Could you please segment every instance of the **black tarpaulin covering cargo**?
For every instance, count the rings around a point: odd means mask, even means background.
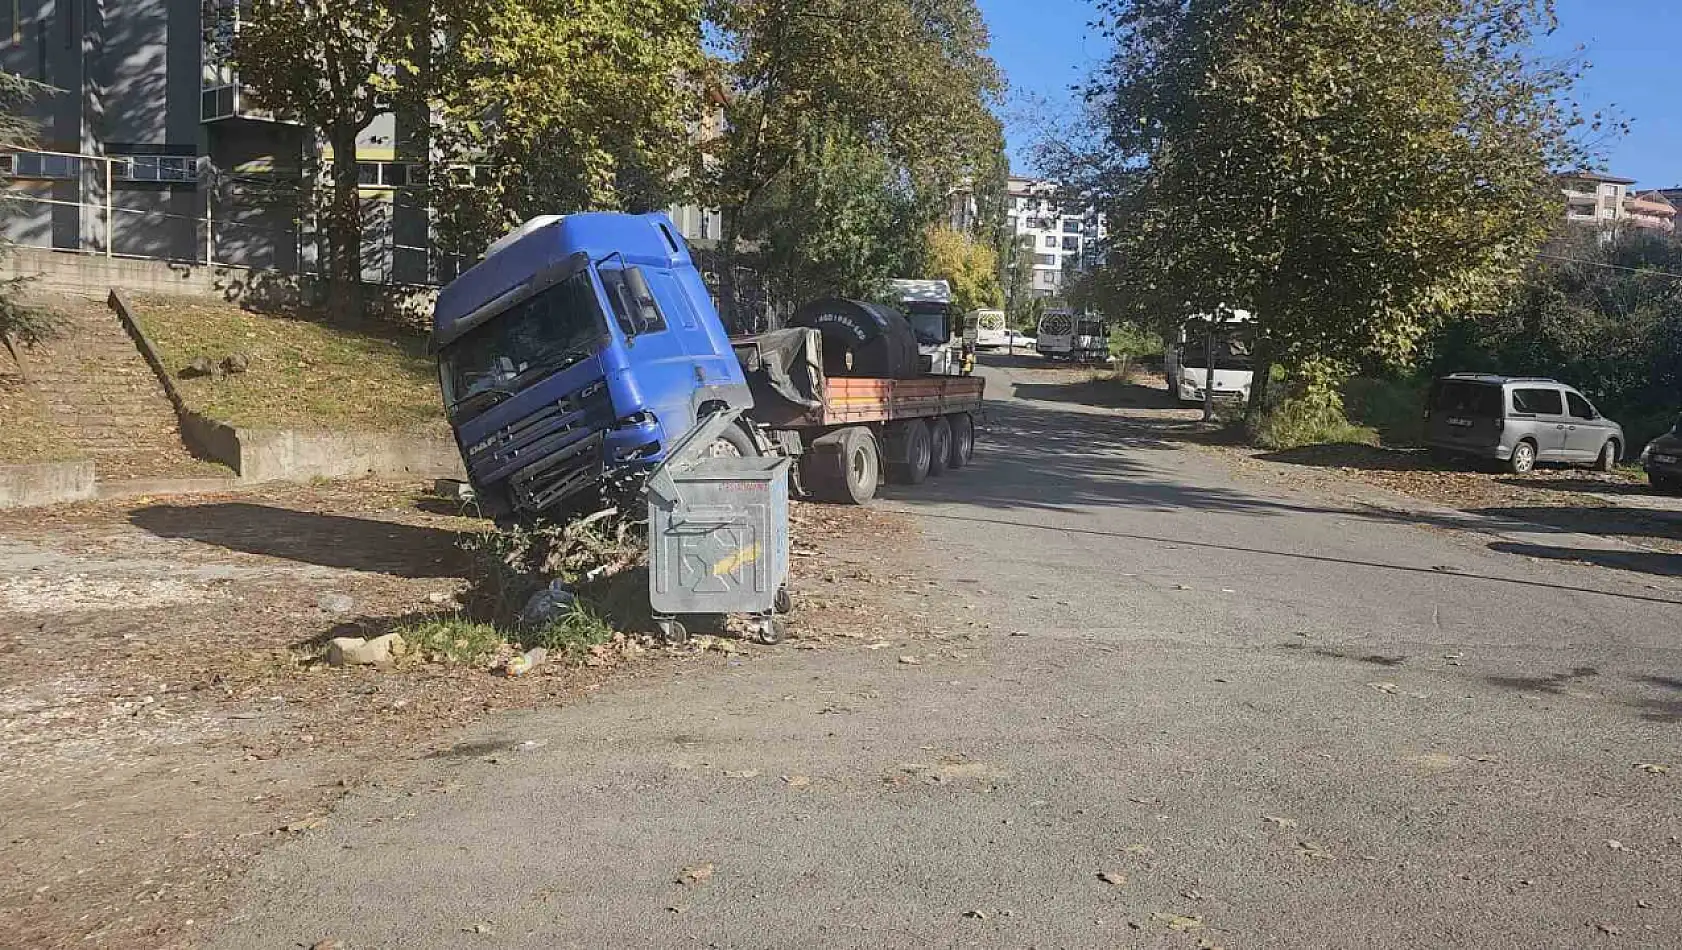
[[[754,416],[761,421],[772,425],[794,420],[822,406],[823,369],[821,363],[820,332],[813,328],[792,328],[732,340],[732,345],[741,364],[754,400]]]
[[[910,325],[902,314],[887,306],[842,298],[828,298],[811,302],[798,309],[788,322],[790,327],[815,327],[822,335],[823,371],[828,376],[869,377],[903,379],[920,376],[921,366],[917,342]]]

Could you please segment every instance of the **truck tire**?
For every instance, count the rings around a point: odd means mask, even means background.
[[[821,500],[846,504],[864,504],[874,497],[881,479],[882,467],[881,454],[874,434],[867,427],[855,426],[837,430],[815,440],[804,460],[803,473],[813,495]]]
[[[972,417],[967,413],[955,413],[946,417],[951,431],[950,450],[947,465],[948,469],[959,469],[968,465],[973,456],[974,444],[974,427]]]
[[[888,424],[887,439],[889,447],[886,469],[890,481],[899,484],[917,485],[923,482],[929,474],[931,449],[929,428],[920,418]]]
[[[750,458],[759,457],[761,454],[751,435],[739,425],[732,424],[723,431],[709,448],[708,455],[714,458],[727,458],[731,457]]]
[[[929,474],[935,476],[942,475],[948,469],[951,455],[952,433],[950,424],[944,416],[936,416],[927,420],[930,440],[930,457]]]

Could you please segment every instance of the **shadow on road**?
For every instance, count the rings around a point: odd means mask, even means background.
[[[918,518],[959,522],[1044,531],[1059,534],[1077,534],[1158,543],[1180,547],[1203,549],[1422,575],[1480,583],[1497,584],[1589,594],[1625,600],[1682,607],[1682,600],[1517,578],[1388,563],[1230,544],[1195,541],[1180,537],[1166,537],[1143,534],[1071,527],[1064,525],[1044,525],[1006,519],[947,514],[911,509],[904,510]],[[1418,519],[1400,519],[1412,523]]]
[[[1161,511],[1183,509],[1270,514],[1335,510],[1266,500],[1237,490],[1193,486],[1162,478],[1141,461],[1120,450],[1180,451],[1184,430],[1195,424],[1098,414],[1015,401],[987,403],[973,467],[911,487],[890,487],[883,497],[920,502],[949,502],[1005,510],[1074,511],[1084,506],[1127,507]]]
[[[1163,409],[1185,409],[1163,389],[1111,379],[1089,379],[1055,383],[1012,383],[1015,398],[1028,401],[1086,405],[1106,408]],[[1196,412],[1195,407],[1189,407],[1188,412]]]
[[[1488,547],[1493,551],[1543,559],[1585,563],[1666,577],[1682,577],[1682,554],[1655,552],[1560,547],[1518,542],[1501,541],[1492,543]]]
[[[1650,538],[1682,542],[1682,513],[1639,508],[1613,507],[1533,506],[1512,506],[1469,509],[1472,514],[1539,524],[1563,532],[1638,538]]]
[[[129,514],[130,523],[159,537],[189,539],[237,551],[328,567],[419,578],[459,576],[463,566],[455,532],[384,521],[341,516],[245,503],[223,503],[202,505],[154,505],[135,510]]]

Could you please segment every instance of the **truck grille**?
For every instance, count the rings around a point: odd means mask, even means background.
[[[506,479],[516,507],[532,510],[546,506],[600,475],[602,433],[613,425],[612,403],[606,388],[599,380],[578,393],[562,398],[498,430],[473,448],[467,463],[475,485],[487,486]]]

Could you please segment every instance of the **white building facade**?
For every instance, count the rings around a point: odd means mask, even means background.
[[[1069,214],[1057,204],[1055,184],[1046,181],[1012,176],[1008,183],[1007,225],[1018,241],[1032,246],[1034,264],[1030,288],[1035,297],[1058,297],[1063,294],[1069,275],[1080,271],[1094,261],[1107,234],[1105,218],[1093,209]]]

